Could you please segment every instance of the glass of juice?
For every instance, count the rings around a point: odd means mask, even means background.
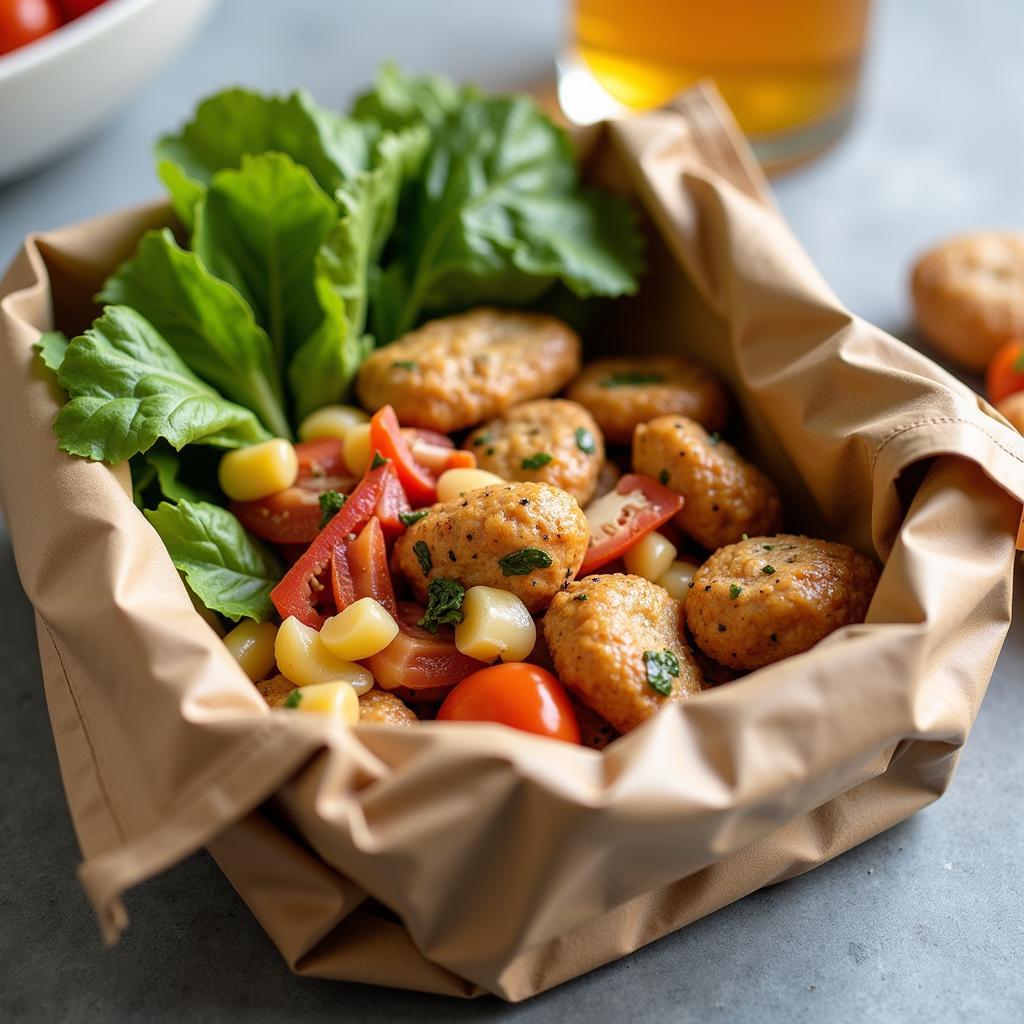
[[[656,108],[701,79],[713,78],[766,167],[773,170],[801,160],[833,143],[849,124],[853,111],[868,20],[869,0],[572,0],[572,46],[560,63],[559,99],[565,115],[581,124],[625,111]]]

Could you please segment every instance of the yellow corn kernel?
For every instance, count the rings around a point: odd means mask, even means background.
[[[299,426],[298,433],[300,441],[308,441],[325,438],[335,438],[343,441],[345,437],[352,427],[369,422],[369,415],[357,407],[345,405],[327,405],[315,411],[306,417]]]
[[[358,696],[351,683],[339,681],[311,684],[292,691],[284,705],[305,712],[324,713],[339,717],[349,725],[358,724],[360,709]]]
[[[370,447],[370,423],[357,424],[349,429],[344,437],[342,450],[345,462],[350,471],[356,475],[362,475],[370,464],[373,454]]]
[[[460,652],[481,661],[492,661],[499,656],[504,661],[522,661],[531,653],[536,642],[536,625],[525,605],[517,596],[501,589],[485,586],[473,586],[466,591],[462,607],[464,618],[455,628],[455,643]]]
[[[353,662],[340,659],[330,652],[321,640],[318,632],[292,616],[284,621],[278,631],[275,644],[276,659],[279,671],[298,686],[343,681],[352,685],[358,695],[372,687],[374,679],[369,670]]]
[[[437,496],[439,501],[443,502],[453,500],[471,491],[486,487],[506,483],[503,479],[495,474],[484,470],[471,468],[453,468],[442,473],[437,482]]]
[[[345,660],[356,661],[373,656],[386,648],[399,632],[398,624],[385,608],[373,598],[365,597],[354,602],[338,614],[328,619],[321,629],[320,638],[325,647],[337,657]]]
[[[219,464],[218,475],[221,488],[229,498],[239,501],[247,501],[263,498],[294,485],[298,472],[298,459],[294,448],[289,441],[278,438],[231,451],[222,457]]]
[[[272,669],[275,661],[275,643],[277,628],[272,622],[257,623],[246,619],[224,636],[223,642],[250,680],[257,682],[264,679]]]
[[[652,531],[640,539],[622,556],[627,572],[654,581],[666,572],[675,559],[677,551],[674,545],[665,537],[656,531]]]
[[[683,560],[675,560],[669,567],[655,582],[669,592],[670,596],[677,601],[682,602],[686,600],[694,574],[699,567],[694,563]]]

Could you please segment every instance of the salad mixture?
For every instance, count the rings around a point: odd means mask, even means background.
[[[844,545],[783,533],[783,510],[775,486],[720,436],[728,421],[727,393],[711,371],[682,357],[616,358],[583,364],[579,331],[594,298],[634,292],[640,267],[640,237],[624,201],[580,184],[569,140],[524,96],[486,96],[437,76],[409,77],[388,66],[346,117],[319,107],[304,92],[281,98],[233,88],[204,101],[182,131],[158,140],[155,157],[181,229],[150,231],[98,294],[103,314],[79,337],[43,334],[38,352],[68,395],[54,425],[61,448],[74,456],[131,465],[135,500],[160,536],[195,600],[272,708],[336,714],[348,722],[406,726],[427,718],[490,721],[597,748],[638,725],[664,705],[806,649],[839,626],[863,620],[878,575],[873,563]]]

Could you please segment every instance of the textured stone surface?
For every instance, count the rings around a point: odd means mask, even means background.
[[[294,978],[208,856],[201,854],[128,896],[132,925],[118,948],[105,950],[74,874],[78,856],[62,794],[39,677],[30,610],[18,584],[10,543],[0,534],[0,647],[5,711],[0,717],[0,908],[0,1020],[53,1022],[274,1020],[427,1021],[454,1019],[708,1021],[1019,1021],[1024,1000],[1024,872],[1024,770],[1019,739],[1024,713],[1024,638],[1018,626],[1010,638],[950,793],[922,814],[815,872],[750,897],[628,958],[515,1009],[489,999],[470,1003]],[[1024,93],[1024,7],[1010,0],[971,5],[952,0],[918,3],[890,0],[879,7],[861,116],[849,138],[818,163],[776,183],[786,216],[825,275],[853,310],[905,336],[906,274],[912,254],[941,234],[978,225],[1024,224],[1024,153],[1020,141],[1020,98]],[[133,101],[120,120],[67,160],[0,190],[0,252],[5,260],[25,232],[79,219],[156,194],[147,151],[154,133],[181,120],[197,96],[234,81],[278,89],[306,83],[323,102],[340,103],[388,55],[415,68],[449,68],[492,85],[511,85],[542,76],[561,24],[555,0],[329,3],[314,0],[227,0],[193,49]]]

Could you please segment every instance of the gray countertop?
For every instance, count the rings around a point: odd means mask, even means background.
[[[1013,628],[950,793],[922,814],[812,873],[749,897],[627,958],[516,1008],[488,998],[471,1003],[294,977],[209,857],[203,853],[128,895],[131,926],[117,948],[105,950],[74,873],[79,858],[60,783],[39,674],[31,612],[19,585],[9,538],[0,530],[0,653],[6,698],[0,721],[0,851],[0,1019],[11,1021],[268,1021],[289,1018],[382,1021],[496,1018],[674,1021],[1020,1021],[1024,1012],[1024,873],[1024,766],[1019,744],[1024,713],[1024,636]],[[775,183],[785,215],[841,298],[857,313],[906,338],[906,272],[913,253],[939,235],[981,225],[1024,225],[1023,6],[1015,1],[889,0],[878,5],[860,117],[849,137],[817,163]],[[544,77],[561,33],[563,4],[550,0],[451,0],[429,4],[395,0],[337,4],[308,0],[226,0],[192,48],[134,100],[117,121],[70,157],[0,190],[0,258],[8,259],[28,230],[49,228],[150,197],[157,192],[147,151],[154,134],[183,120],[197,97],[234,81],[277,90],[305,84],[323,103],[341,105],[385,57],[419,69],[442,69],[495,86],[516,86]]]

